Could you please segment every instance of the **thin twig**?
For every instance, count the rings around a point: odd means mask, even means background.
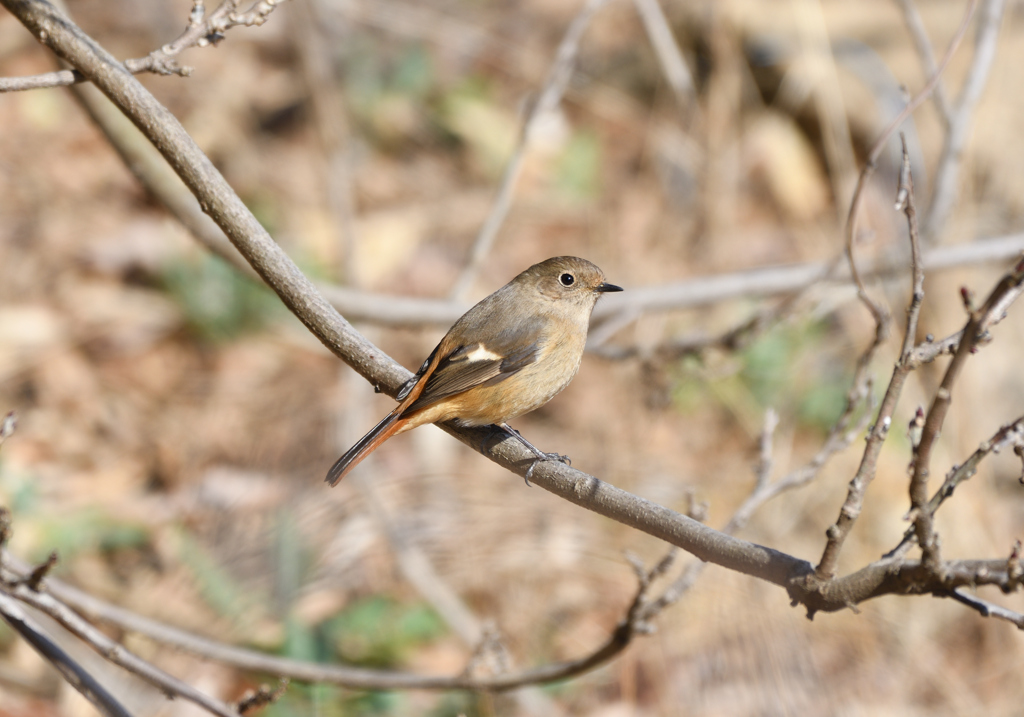
[[[338,241],[337,276],[346,284],[352,284],[358,275],[358,270],[354,263],[355,249],[357,241],[355,225],[355,203],[349,156],[349,144],[351,140],[344,98],[339,82],[334,78],[331,46],[317,17],[322,11],[320,0],[301,0],[294,4],[291,12],[293,43],[300,59],[306,86],[306,94],[313,110],[313,118],[323,156],[324,186]]]
[[[506,166],[499,189],[488,216],[471,249],[467,265],[454,283],[450,298],[463,301],[486,257],[509,210],[529,145],[541,121],[558,108],[572,75],[581,39],[594,16],[609,0],[587,0],[580,12],[571,23],[556,52],[556,56],[538,98],[530,108],[521,129],[511,158]]]
[[[1015,450],[1024,445],[1024,415],[1014,421],[1001,427],[992,437],[983,442],[979,446],[962,464],[953,466],[947,474],[942,485],[931,498],[923,509],[933,516],[945,500],[952,496],[957,487],[975,475],[981,462],[989,455],[1012,445]],[[916,540],[916,531],[913,526],[906,531],[902,540],[898,546],[883,557],[904,557]]]
[[[390,516],[371,481],[365,478],[363,473],[352,476],[360,492],[370,505],[371,511],[380,526],[396,556],[403,575],[467,646],[476,647],[483,639],[484,631],[478,619],[453,589],[440,578],[427,556],[406,538],[401,529]]]
[[[859,272],[854,256],[857,222],[865,188],[868,180],[875,171],[879,157],[889,139],[907,117],[911,115],[921,103],[925,101],[937,85],[943,73],[963,38],[966,32],[979,0],[970,0],[963,19],[948,47],[936,71],[918,94],[914,96],[904,109],[883,131],[876,140],[868,154],[867,161],[857,180],[846,223],[845,242],[845,249],[853,280],[858,290],[858,295],[878,323],[886,312],[868,294],[862,277]]]
[[[945,225],[954,205],[959,187],[960,166],[971,126],[972,116],[983,91],[995,56],[998,35],[1005,8],[1005,0],[985,0],[979,13],[979,23],[975,42],[973,60],[951,118],[934,176],[932,196],[922,224],[922,233],[926,244],[931,244]]]
[[[1020,629],[1024,631],[1024,614],[1016,612],[969,594],[963,589],[957,589],[949,592],[947,596],[977,611],[984,617],[993,617],[1007,621],[1015,625]]]
[[[763,268],[640,288],[630,287],[629,293],[615,296],[616,303],[599,303],[594,313],[595,329],[592,333],[591,349],[602,345],[592,339],[600,334],[599,324],[615,320],[620,329],[635,318],[648,313],[700,307],[734,299],[798,293],[825,280],[849,282],[849,268],[841,265],[829,280],[832,262]],[[143,186],[205,247],[253,280],[257,275],[213,221],[203,213],[198,202],[151,144],[108,102],[83,86],[71,90]],[[450,326],[470,307],[458,301],[375,293],[321,282],[316,285],[325,298],[350,320],[392,326]],[[1024,251],[1024,234],[1015,234],[958,245],[936,247],[924,253],[923,265],[930,272],[980,263],[1003,261]],[[884,277],[903,270],[895,260],[878,262],[860,269],[864,277]],[[618,347],[597,352],[610,358],[628,358],[636,353]],[[690,339],[677,352],[689,350]],[[671,341],[665,345],[670,354],[673,350]],[[737,333],[746,333],[746,329],[738,326]],[[768,310],[773,317],[780,312]]]
[[[931,77],[939,74],[932,45],[920,14],[914,0],[896,0],[903,14],[904,20],[920,59],[926,77]],[[944,82],[940,78],[935,87],[933,94],[933,100],[939,113],[940,119],[943,123],[947,132],[952,121],[953,111],[946,95]]]
[[[17,414],[13,411],[9,411],[0,421],[0,446],[14,433],[17,427]]]
[[[181,36],[144,57],[124,60],[121,65],[134,75],[149,72],[161,75],[176,75],[187,77],[193,72],[193,68],[178,64],[176,57],[183,51],[194,46],[201,47],[218,43],[223,37],[223,33],[236,26],[251,26],[263,24],[269,15],[283,0],[256,0],[246,12],[236,12],[240,0],[226,0],[207,17],[202,0],[195,0],[187,28]],[[13,78],[0,78],[0,93],[67,86],[84,82],[87,78],[77,70],[62,70],[30,76]]]
[[[78,691],[106,717],[133,717],[110,692],[48,636],[41,626],[8,594],[0,588],[0,615],[8,625],[24,639]]]
[[[932,523],[932,516],[926,508],[928,500],[927,490],[930,467],[931,451],[940,432],[951,403],[953,388],[969,355],[976,353],[978,344],[989,339],[988,328],[1003,318],[1010,303],[1017,299],[1024,290],[1024,258],[1010,272],[1003,277],[980,308],[976,309],[969,305],[969,292],[962,290],[969,313],[969,319],[963,331],[962,338],[945,373],[924,421],[920,441],[914,451],[910,489],[911,511],[918,543],[924,552],[924,562],[937,571],[940,565],[939,547],[935,538]]]
[[[912,295],[908,305],[902,354],[894,369],[874,425],[869,432],[866,446],[856,473],[850,482],[847,495],[836,521],[826,532],[827,541],[815,573],[817,580],[828,580],[836,575],[840,553],[861,512],[865,493],[875,475],[881,450],[890,430],[895,409],[906,378],[916,366],[911,360],[923,296],[924,267],[921,258],[909,154],[905,139],[901,135],[903,151],[895,208],[907,216],[911,253]],[[885,338],[888,315],[873,312],[876,324],[876,333],[871,346],[858,365],[859,370],[867,371],[867,363]],[[865,293],[861,293],[861,299],[872,303]]]
[[[774,409],[769,407],[765,412],[764,424],[759,440],[758,460],[755,470],[755,486],[758,491],[769,483],[774,464],[773,453],[773,437],[779,422],[779,415]]]
[[[654,49],[663,73],[673,92],[684,121],[688,124],[696,120],[699,114],[699,110],[696,100],[696,90],[692,74],[689,68],[669,25],[659,0],[634,0],[634,4],[642,20],[649,39]]]
[[[334,684],[356,689],[437,689],[508,690],[530,685],[550,683],[581,674],[603,664],[623,650],[636,635],[650,631],[646,621],[649,614],[641,609],[646,604],[650,583],[666,570],[669,564],[663,559],[640,583],[637,593],[627,610],[624,618],[604,643],[583,658],[490,677],[458,676],[423,676],[405,673],[309,662],[278,657],[213,641],[144,617],[108,603],[53,579],[47,581],[45,598],[66,604],[91,617],[209,659],[239,668],[303,681]],[[15,573],[24,574],[29,567],[6,553],[5,561]]]
[[[907,310],[907,320],[901,356],[902,361],[907,362],[916,344],[916,337],[921,308],[924,297],[924,280],[925,276],[917,218],[913,178],[911,170],[911,162],[905,136],[902,132],[900,136],[902,147],[902,163],[899,177],[895,209],[904,213],[907,219],[911,251],[911,274],[912,278],[911,297]]]
[[[290,682],[287,678],[281,680],[276,688],[271,688],[266,685],[261,685],[257,690],[253,691],[242,698],[237,705],[237,710],[240,715],[247,715],[254,710],[258,710],[275,702],[282,696],[289,686]]]
[[[186,683],[168,674],[132,653],[91,625],[76,613],[51,595],[33,589],[28,585],[23,583],[4,589],[8,596],[39,610],[58,622],[103,657],[155,686],[170,697],[181,697],[220,717],[238,717],[238,712],[226,704],[205,694]]]

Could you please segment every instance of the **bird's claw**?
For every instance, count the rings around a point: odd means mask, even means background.
[[[555,453],[543,453],[543,457],[538,456],[530,465],[524,477],[527,486],[532,487],[530,479],[537,464],[546,461],[556,461],[567,465],[571,465],[571,459],[566,455]]]

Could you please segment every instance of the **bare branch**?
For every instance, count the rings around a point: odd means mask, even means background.
[[[651,616],[644,609],[650,584],[670,567],[667,556],[640,581],[638,590],[623,620],[603,644],[584,658],[491,677],[453,676],[424,676],[380,670],[308,662],[278,657],[213,641],[141,616],[103,601],[56,580],[47,580],[45,598],[72,606],[84,614],[215,661],[242,669],[276,675],[302,681],[334,684],[357,689],[440,689],[509,690],[528,685],[548,683],[581,674],[602,664],[621,652],[635,636],[650,631],[646,621]],[[5,561],[17,572],[24,573],[28,567],[12,556],[4,554]]]
[[[701,307],[732,299],[797,293],[824,280],[849,282],[849,268],[844,266],[829,274],[831,264],[810,263],[786,267],[775,267],[698,278],[649,287],[630,288],[628,294],[617,295],[614,302],[600,303],[594,313],[595,328],[591,335],[591,348],[601,346],[601,323],[616,322],[616,331],[646,313]],[[206,248],[252,279],[257,275],[213,221],[203,213],[198,202],[150,143],[111,105],[86,88],[73,88],[75,95],[139,181]],[[392,326],[451,326],[470,306],[457,301],[374,293],[320,282],[316,287],[336,309],[352,320]],[[923,253],[922,264],[930,272],[973,264],[1003,261],[1024,251],[1024,234],[1016,234],[959,245],[937,247]],[[888,276],[904,270],[896,261],[886,261],[860,268],[864,277]],[[691,350],[695,340],[689,339],[669,341],[663,348],[667,357]],[[626,358],[636,355],[634,350],[618,348],[602,348],[598,353],[609,358]],[[732,334],[746,333],[749,328],[748,322],[713,343],[730,342]],[[756,322],[764,325],[780,313],[774,308]],[[703,337],[697,343],[704,345],[710,341]]]
[[[684,120],[691,121],[699,114],[696,102],[696,90],[692,74],[669,26],[663,10],[658,0],[634,0],[634,4],[640,16],[666,79],[673,91],[679,108],[683,114]]]
[[[975,353],[980,342],[988,340],[987,330],[992,323],[1002,319],[1008,305],[1024,292],[1024,258],[995,287],[982,307],[976,310],[970,310],[970,318],[963,331],[962,338],[945,373],[926,416],[919,444],[915,447],[910,488],[911,510],[918,542],[924,552],[925,562],[938,570],[940,561],[939,550],[932,526],[932,517],[926,506],[928,499],[927,490],[930,465],[931,451],[940,432],[950,405],[954,386],[969,355]]]
[[[27,581],[12,587],[3,588],[8,596],[33,607],[50,616],[106,659],[151,683],[169,696],[179,696],[220,717],[238,717],[238,713],[226,704],[210,697],[184,682],[170,675],[135,655],[94,627],[61,602],[45,592],[39,592],[28,585]]]
[[[44,631],[12,597],[0,588],[0,615],[8,625],[24,639],[78,691],[106,717],[133,717],[116,698],[97,681],[55,642]]]
[[[977,611],[984,617],[993,617],[1008,621],[1015,625],[1020,629],[1024,631],[1024,614],[1016,612],[969,594],[962,589],[951,590],[948,596],[965,605]]]
[[[932,45],[929,39],[928,34],[916,5],[913,0],[896,0],[903,14],[906,25],[920,59],[926,77],[931,77],[939,74]],[[944,82],[940,78],[935,87],[933,94],[933,98],[941,119],[947,131],[952,121],[953,111],[946,95]]]
[[[938,509],[946,499],[950,497],[958,486],[975,475],[980,464],[988,455],[998,452],[1008,446],[1012,446],[1016,452],[1024,443],[1024,415],[1012,422],[1003,426],[990,438],[982,443],[964,463],[952,467],[941,486],[928,502],[924,509],[930,516],[934,516]],[[904,557],[917,538],[915,528],[911,527],[906,532],[901,543],[883,557]]]
[[[133,74],[150,72],[161,75],[176,75],[187,77],[193,72],[193,68],[179,65],[176,58],[181,52],[195,46],[202,47],[219,42],[227,30],[240,25],[247,26],[261,25],[283,0],[255,0],[248,11],[237,12],[240,0],[226,0],[207,17],[203,0],[194,0],[187,28],[179,38],[152,52],[144,58],[126,59],[121,65]],[[11,78],[0,78],[0,93],[25,90],[66,86],[84,82],[87,78],[79,70],[63,70],[25,77]]]
[[[912,295],[908,306],[902,353],[889,382],[874,426],[869,432],[867,444],[857,471],[849,486],[847,495],[837,520],[826,532],[827,543],[815,572],[816,577],[823,580],[833,578],[837,572],[839,555],[845,542],[861,512],[865,493],[875,474],[881,449],[891,427],[893,415],[906,378],[915,366],[911,361],[920,310],[923,299],[924,268],[922,263],[916,218],[916,210],[909,154],[905,139],[901,135],[903,154],[895,207],[907,216],[911,253]],[[866,371],[873,355],[886,337],[888,316],[871,309],[877,324],[874,341],[858,363],[858,372]],[[859,291],[862,301],[866,301],[870,308],[874,305],[864,292],[861,284]]]
[[[450,295],[452,299],[463,300],[489,251],[508,212],[530,142],[535,134],[540,121],[558,108],[572,75],[581,39],[594,16],[609,0],[588,0],[570,25],[556,52],[556,57],[537,100],[530,108],[519,135],[511,158],[506,166],[497,195],[487,218],[471,249],[467,265],[455,282]]]
[[[877,161],[889,139],[902,123],[931,93],[940,81],[942,74],[963,38],[976,8],[978,0],[970,0],[965,15],[946,52],[937,70],[918,94],[914,96],[905,108],[883,131],[877,139],[869,152],[866,164],[859,176],[851,202],[846,225],[845,248],[853,279],[858,289],[858,295],[877,322],[883,320],[885,312],[867,293],[863,280],[858,270],[853,253],[857,236],[856,231],[860,207],[867,182],[877,167]]]
[[[960,166],[971,126],[972,115],[984,89],[995,55],[998,35],[1005,8],[1005,0],[985,0],[980,13],[972,63],[951,118],[936,171],[931,201],[922,224],[922,228],[926,243],[931,243],[945,224],[954,205],[959,185]]]
[[[901,132],[902,162],[895,205],[896,211],[903,211],[907,219],[911,251],[911,273],[912,279],[911,298],[907,311],[907,320],[901,357],[903,361],[907,361],[916,344],[916,339],[919,317],[924,295],[924,269],[921,253],[921,245],[918,228],[913,180],[910,157],[905,137]]]

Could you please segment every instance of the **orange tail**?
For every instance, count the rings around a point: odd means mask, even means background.
[[[399,432],[408,424],[409,419],[399,416],[403,406],[399,406],[339,458],[331,468],[328,473],[325,480],[333,487],[351,470],[369,454],[389,438]]]

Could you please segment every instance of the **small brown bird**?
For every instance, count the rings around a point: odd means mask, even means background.
[[[496,425],[528,447],[541,460],[567,460],[563,455],[543,453],[506,423],[545,404],[568,385],[580,367],[592,310],[602,293],[623,291],[620,287],[605,282],[603,272],[591,262],[575,257],[556,257],[534,265],[470,309],[452,327],[415,374],[401,388],[397,396],[399,405],[340,458],[327,473],[326,481],[333,486],[371,452],[389,438],[424,424],[451,421],[463,426]]]

